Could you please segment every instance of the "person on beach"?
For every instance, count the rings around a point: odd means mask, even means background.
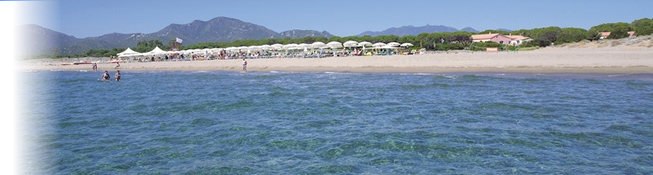
[[[92,67],[95,72],[97,72],[98,66],[97,68],[97,63],[93,63],[93,66]]]
[[[120,81],[121,77],[120,71],[118,69],[115,75],[115,77],[116,81]]]
[[[243,60],[243,71],[246,72],[247,72],[247,62],[244,58]]]
[[[109,75],[108,71],[104,71],[106,72],[101,76],[102,81],[108,81],[110,79],[110,75]]]
[[[117,69],[121,67],[120,66],[119,62],[116,62],[117,65],[113,68]]]

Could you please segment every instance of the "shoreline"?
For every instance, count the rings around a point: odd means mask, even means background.
[[[579,74],[590,73],[613,74],[633,74],[640,73],[649,74],[653,73],[653,48],[613,47],[605,48],[547,48],[531,51],[487,53],[454,52],[419,55],[364,56],[346,57],[306,58],[281,58],[247,59],[248,64],[247,69],[251,72],[287,71],[298,72],[359,72],[382,73],[469,73],[478,72],[501,73],[570,73]],[[121,63],[121,69],[114,69],[115,64],[108,63],[98,64],[98,70],[120,71],[227,71],[240,72],[242,68],[242,59],[230,59],[227,60],[185,61],[139,62]],[[92,71],[92,65],[59,65],[63,62],[70,60],[34,59],[21,61],[20,70],[29,71],[53,70],[58,71],[78,71],[83,70]]]
[[[371,68],[367,69],[363,68],[354,70],[348,69],[326,69],[304,68],[289,68],[281,70],[275,70],[271,69],[267,70],[248,70],[248,73],[265,72],[273,72],[312,73],[336,72],[339,73],[396,73],[400,74],[407,73],[420,74],[418,73],[431,74],[482,74],[486,73],[525,74],[626,74],[653,74],[649,67],[622,67],[620,68],[413,68],[409,69],[399,68]],[[233,72],[238,73],[243,71],[214,69],[207,69],[191,68],[193,69],[98,69],[97,73],[101,73],[104,71],[114,72],[118,70],[122,72],[196,72],[200,71],[207,72]],[[38,70],[35,69],[31,70],[24,70],[21,72],[30,72],[51,71],[55,72],[62,71],[79,72],[77,71],[92,72],[94,71],[91,69],[40,69]]]

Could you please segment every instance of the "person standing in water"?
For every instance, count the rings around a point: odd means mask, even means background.
[[[246,72],[247,72],[247,62],[244,58],[243,60],[243,71]]]
[[[110,75],[109,75],[108,71],[104,71],[106,72],[102,75],[102,78],[101,76],[102,81],[108,81],[110,79]]]
[[[118,69],[115,75],[115,77],[116,81],[120,81],[121,77],[120,71]]]
[[[97,72],[98,66],[97,68],[97,63],[93,63],[93,66],[92,67],[95,72]]]

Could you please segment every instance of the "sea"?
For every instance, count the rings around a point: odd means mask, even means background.
[[[84,71],[40,71],[20,73],[20,102],[21,130],[17,133],[20,141],[20,171],[27,174],[653,174],[653,74],[546,74],[524,73],[408,73],[300,72],[269,71],[265,72],[181,71],[135,71],[123,70],[122,81],[99,81],[102,72]]]

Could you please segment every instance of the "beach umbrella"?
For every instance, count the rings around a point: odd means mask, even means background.
[[[320,41],[316,42],[315,42],[311,44],[312,48],[320,48],[326,46],[326,44],[322,42],[318,42]]]
[[[310,44],[302,43],[298,45],[298,49],[303,49],[310,48],[313,46]]]
[[[326,44],[326,46],[333,48],[338,48],[342,47],[342,43],[341,43],[337,41],[332,41]]]
[[[406,47],[410,47],[414,45],[411,43],[404,43],[399,46]]]
[[[395,42],[391,42],[385,45],[387,45],[393,47],[398,47],[402,44]]]
[[[265,44],[267,45],[262,45],[259,47],[263,50],[269,50],[273,49],[273,47],[269,45]]]
[[[399,48],[394,46],[389,45],[385,45],[386,46],[380,47],[382,49],[386,49],[386,55],[391,55],[391,50],[396,50]]]
[[[358,43],[358,46],[372,46],[372,43],[365,41]]]
[[[302,43],[298,45],[297,49],[299,50],[303,50],[303,52],[305,55],[308,51],[308,48],[312,48],[312,45],[310,44]]]
[[[385,46],[379,48],[388,49],[396,49],[399,47],[389,45],[385,45]]]
[[[290,44],[284,45],[283,48],[287,50],[293,50],[297,48],[298,46],[298,44],[292,43]]]
[[[372,44],[372,46],[377,47],[382,47],[386,45],[385,43],[379,42],[377,43]]]
[[[230,52],[235,51],[239,50],[238,49],[237,47],[227,47],[225,50]]]
[[[249,45],[248,50],[254,51],[258,51],[262,49],[261,48],[260,46],[250,46]]]
[[[348,42],[347,40],[344,44],[343,42],[344,47],[356,47],[358,46],[358,42],[350,40]]]
[[[196,56],[200,54],[201,53],[202,53],[204,52],[200,49],[193,49],[191,53],[195,54]]]
[[[201,49],[200,53],[202,53],[204,57],[208,57],[208,55],[212,54],[212,50],[208,48],[204,48],[206,49]]]
[[[339,48],[343,46],[342,45],[340,42],[336,41],[332,41],[328,43],[327,42],[326,46],[330,47],[332,50],[334,57],[337,56],[337,50],[336,52],[335,48]]]
[[[281,44],[277,44],[279,43],[271,45],[272,48],[276,50],[279,50],[283,48],[283,45]]]

